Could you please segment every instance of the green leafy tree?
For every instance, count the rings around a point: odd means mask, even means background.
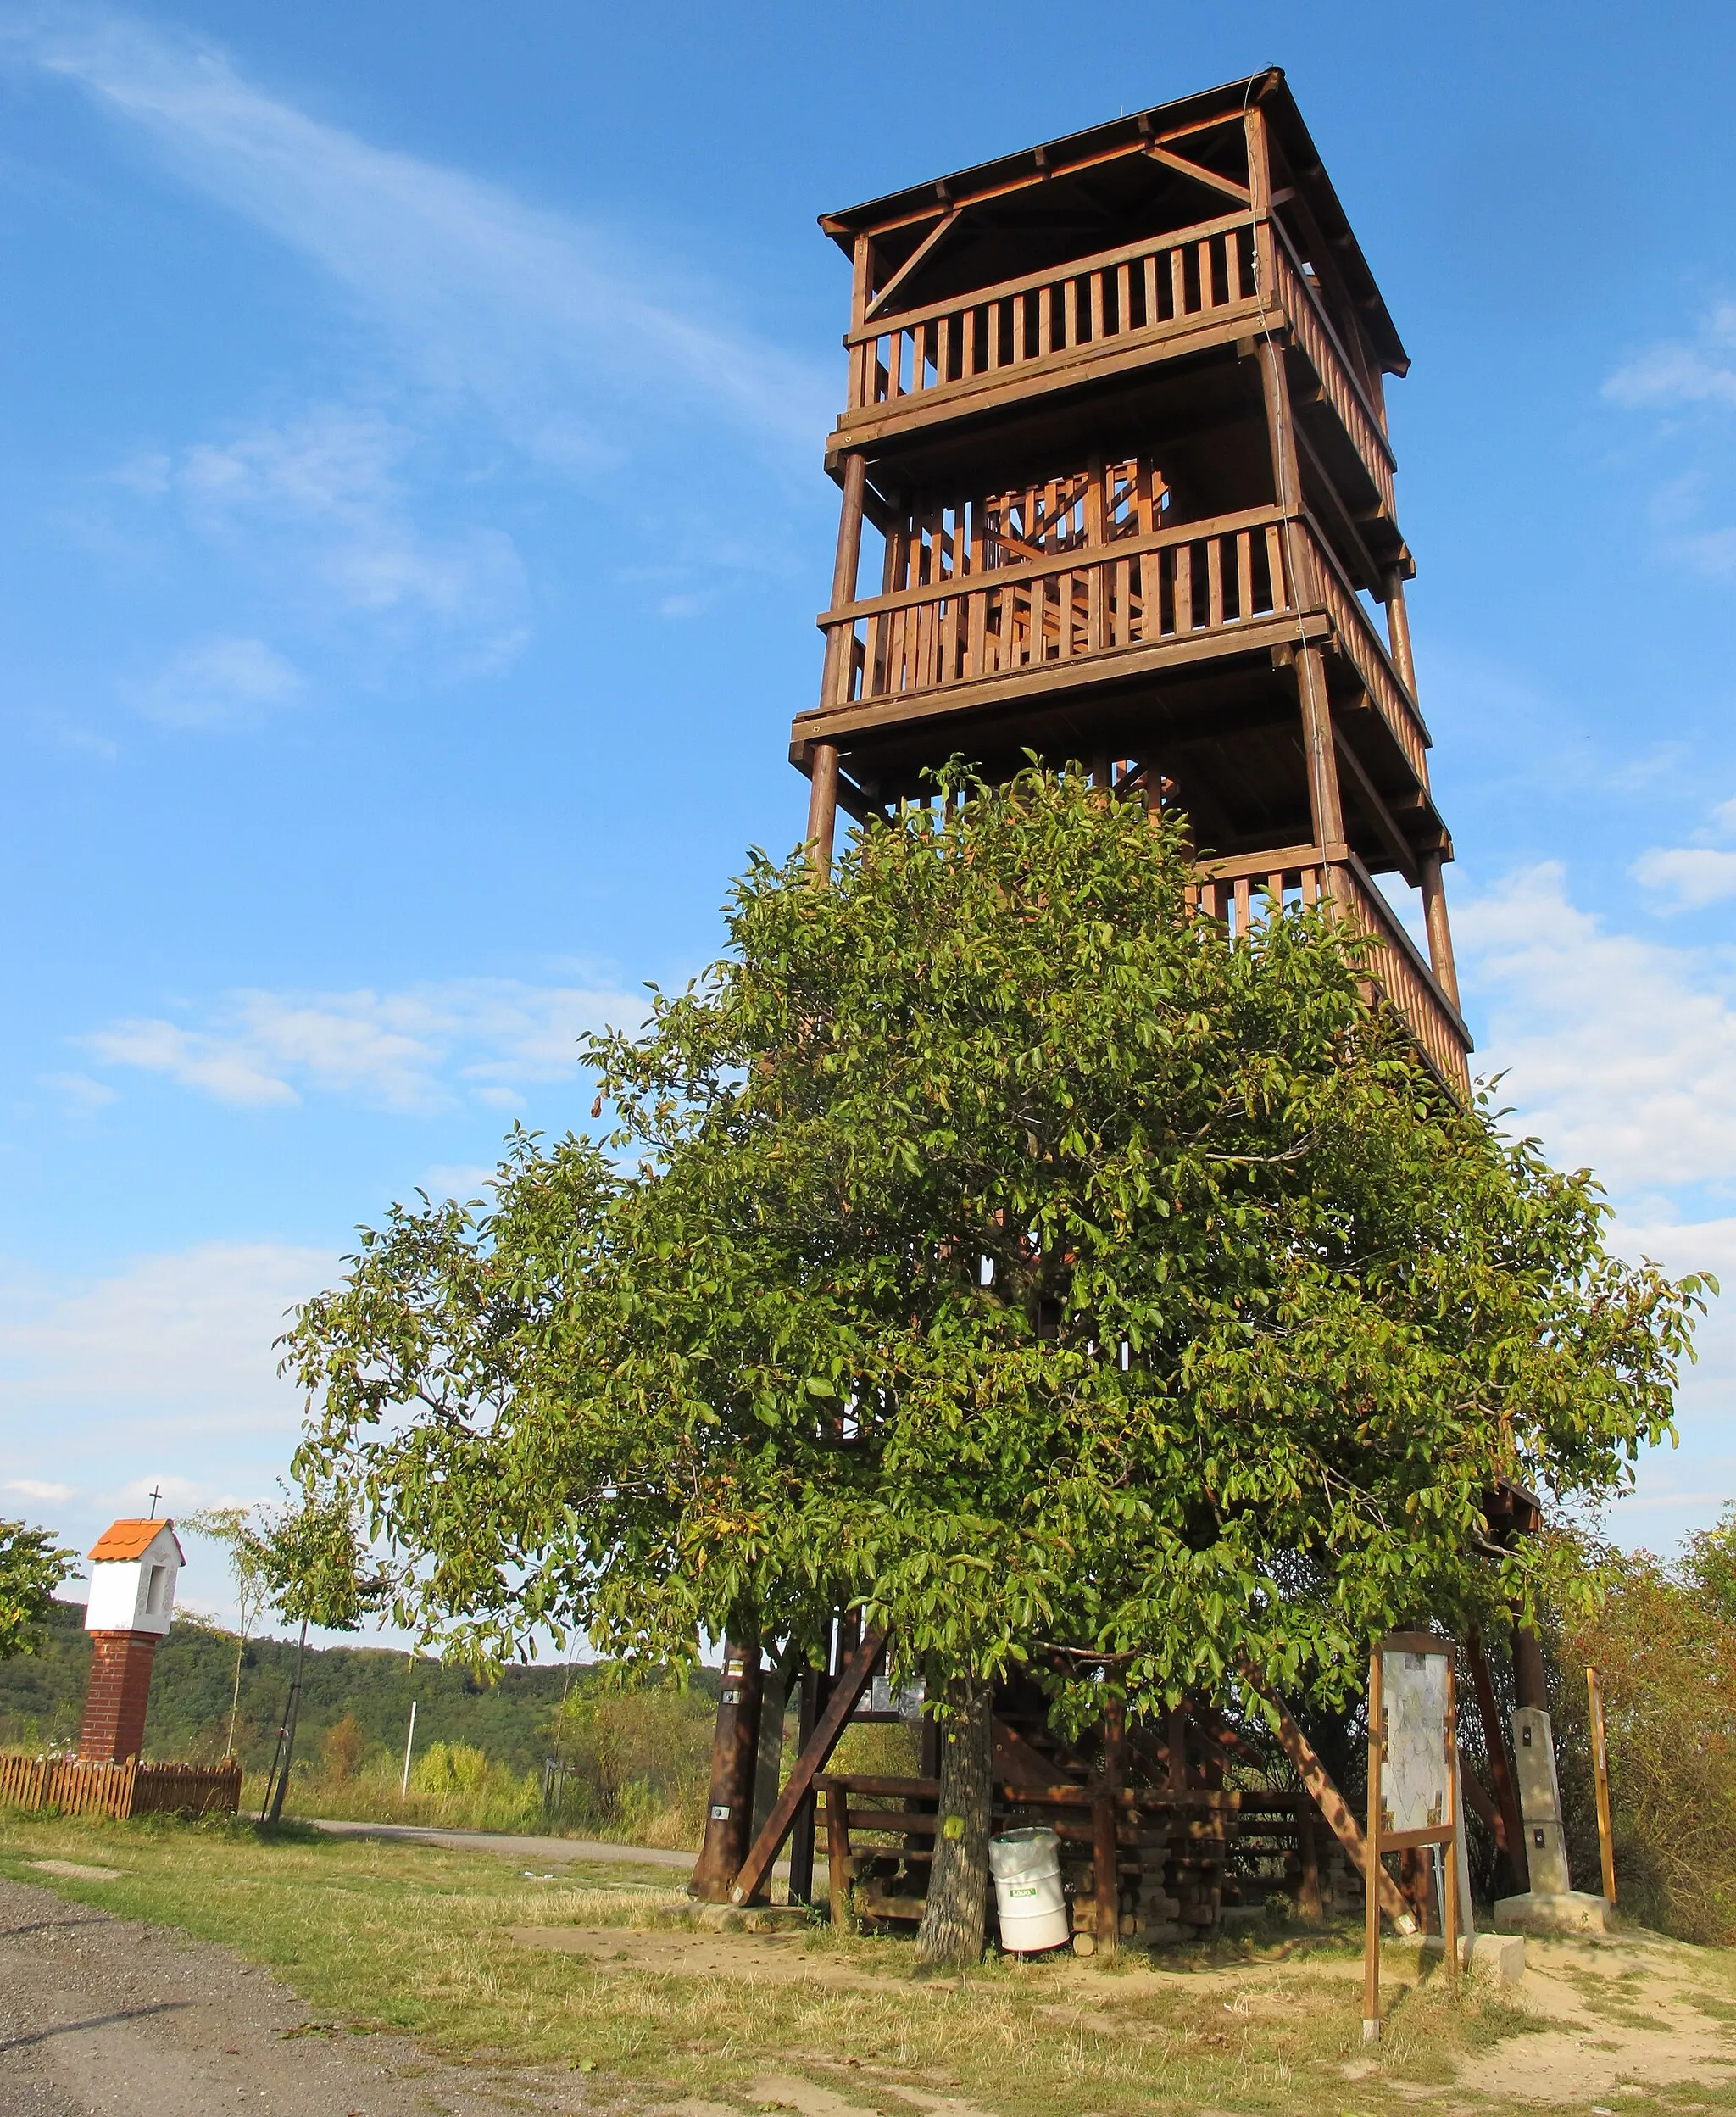
[[[58,1546],[52,1532],[20,1521],[0,1520],[0,1661],[37,1652],[57,1589],[75,1569],[77,1553]]]
[[[1269,1685],[1330,1702],[1357,1686],[1371,1635],[1424,1613],[1450,1620],[1494,1592],[1531,1607],[1546,1553],[1477,1557],[1485,1491],[1498,1470],[1560,1496],[1608,1492],[1668,1424],[1700,1287],[1608,1256],[1598,1191],[1442,1093],[1386,1011],[1366,1000],[1355,945],[1324,909],[1277,911],[1233,940],[1190,909],[1184,827],[1034,769],[1001,789],[967,783],[854,839],[830,888],[757,858],[729,905],[729,955],[635,1035],[600,1036],[587,1052],[620,1122],[608,1143],[514,1137],[489,1210],[425,1201],[365,1233],[343,1284],[298,1312],[287,1356],[312,1401],[302,1469],[354,1492],[387,1546],[399,1620],[482,1659],[518,1652],[535,1627],[578,1628],[623,1662],[681,1663],[706,1634],[810,1645],[841,1602],[891,1628],[900,1674],[922,1677],[947,1720],[940,1847],[921,1947],[930,1960],[968,1959],[981,1947],[990,1686],[1029,1659],[1075,1724],[1098,1719],[1111,1689],[1138,1718],[1192,1691],[1230,1701],[1245,1663]]]

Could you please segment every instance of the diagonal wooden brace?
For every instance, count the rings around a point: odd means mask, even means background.
[[[1344,1846],[1348,1857],[1367,1886],[1369,1881],[1366,1839],[1333,1780],[1281,1698],[1269,1689],[1245,1659],[1239,1665],[1243,1680],[1274,1714],[1277,1737],[1326,1822]],[[1411,1935],[1417,1930],[1416,1919],[1384,1867],[1377,1864],[1379,1904],[1400,1934]]]
[[[859,1702],[870,1685],[887,1643],[886,1632],[871,1629],[836,1678],[827,1704],[795,1762],[786,1786],[747,1854],[730,1891],[731,1901],[739,1905],[752,1901],[765,1882],[817,1774],[824,1769]]]

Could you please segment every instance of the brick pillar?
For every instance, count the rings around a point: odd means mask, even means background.
[[[97,1630],[91,1634],[93,1654],[79,1745],[79,1758],[92,1762],[117,1763],[141,1757],[157,1634],[149,1632]]]

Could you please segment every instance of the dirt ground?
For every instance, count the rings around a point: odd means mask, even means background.
[[[776,2109],[808,2117],[996,2117],[993,2089],[961,2095],[944,2068],[926,2069],[820,2035],[806,2040],[801,2073],[776,2064],[684,2102],[559,2065],[519,2064],[504,2053],[448,2064],[403,2036],[354,2033],[340,2017],[314,2013],[285,1985],[231,1951],[19,1883],[0,1880],[0,2117],[505,2117],[505,2113],[665,2113],[673,2117],[733,2117]],[[1603,1942],[1531,1942],[1511,2031],[1464,2053],[1451,2082],[1402,2077],[1408,2068],[1359,2055],[1327,2064],[1305,2098],[1310,2108],[1336,2109],[1331,2080],[1356,2117],[1422,2106],[1456,2117],[1565,2108],[1621,2113],[1736,2109],[1736,1962],[1639,1932]],[[509,1928],[510,1942],[531,1953],[567,1957],[592,1975],[709,1987],[807,1987],[828,2011],[862,1995],[914,1997],[907,1975],[888,1975],[869,1956],[809,1947],[800,1935],[729,1933],[639,1925],[576,1924]],[[1110,1976],[1066,1957],[1043,1966],[1040,2016],[1090,2043],[1127,2036],[1160,1996],[1182,1994],[1252,2031],[1297,2007],[1299,1969],[1271,1957],[1200,1969],[1128,1964]],[[1305,1974],[1344,1987],[1344,2007],[1355,2009],[1358,1966],[1344,1956]],[[39,1859],[38,1865],[75,1885],[116,1875],[74,1860]],[[1393,1948],[1388,1973],[1394,1998],[1416,1975],[1415,1952]],[[1232,2107],[1187,2097],[1170,2107],[1194,2117],[1238,2117]],[[923,1990],[938,2004],[944,1981]]]
[[[268,1974],[219,1947],[56,1897],[47,1891],[0,1880],[0,2117],[235,2117],[242,2110],[272,2117],[499,2117],[506,2111],[583,2112],[606,2106],[587,2099],[581,2079],[550,2070],[442,2064],[406,2040],[383,2035],[353,2036],[311,2019],[305,2003]],[[58,1864],[77,1880],[76,1864]]]

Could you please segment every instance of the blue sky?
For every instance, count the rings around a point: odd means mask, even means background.
[[[1736,262],[1729,231],[1731,21],[1706,8],[1559,8],[1319,6],[1126,11],[957,4],[946,10],[398,3],[29,8],[0,3],[0,883],[9,1034],[0,1054],[0,1503],[86,1542],[159,1480],[173,1507],[269,1493],[298,1419],[270,1348],[284,1306],[330,1279],[351,1228],[413,1188],[470,1189],[513,1118],[554,1129],[583,1118],[573,1038],[707,961],[745,848],[794,841],[806,790],[784,760],[789,715],[813,697],[836,508],[819,450],[840,396],[847,272],[815,214],[1274,62],[1284,65],[1416,364],[1389,395],[1435,784],[1460,854],[1448,881],[1478,1057],[1555,1155],[1604,1173],[1628,1249],[1736,1276],[1736,758],[1729,635],[1736,590]],[[1683,1397],[1682,1449],[1650,1462],[1616,1532],[1662,1547],[1736,1494],[1736,1329],[1717,1318]],[[183,1584],[192,1602],[225,1603],[209,1553]]]

